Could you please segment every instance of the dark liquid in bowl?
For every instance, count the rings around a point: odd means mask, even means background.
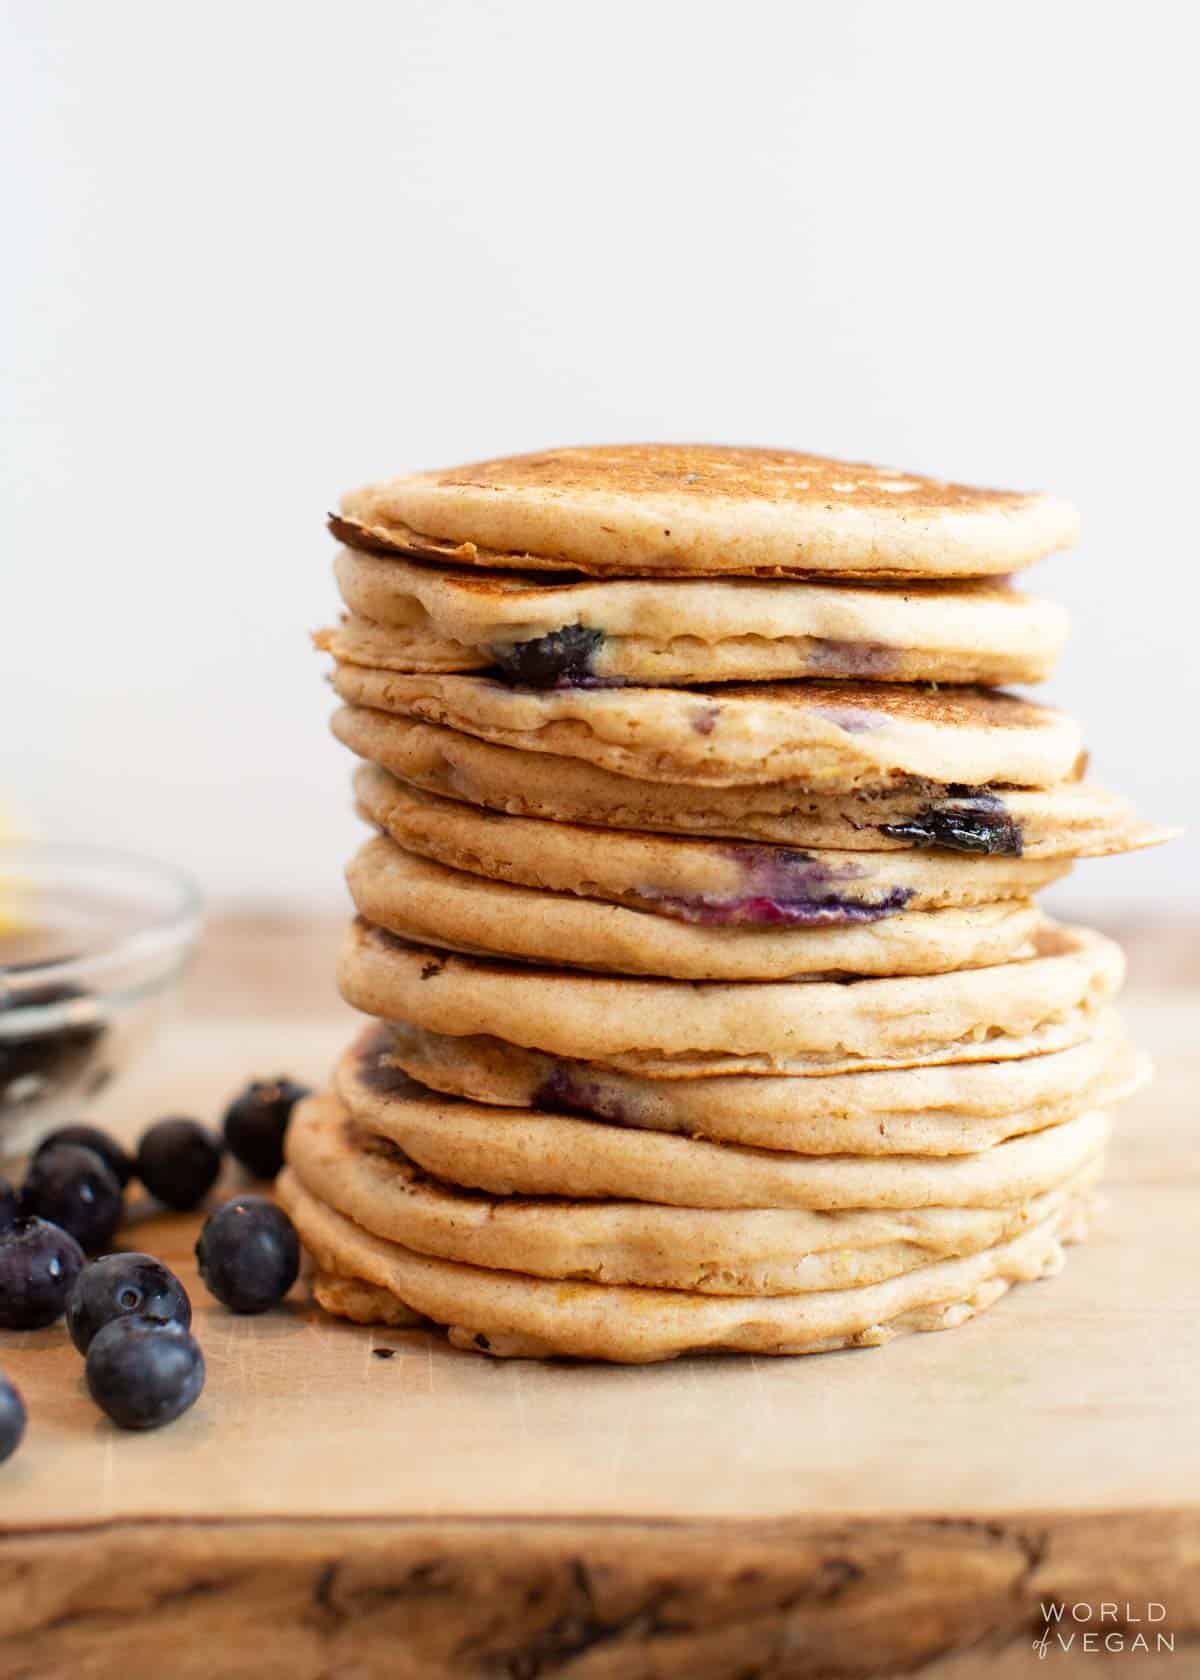
[[[0,1125],[8,1108],[25,1108],[77,1083],[106,1030],[95,1001],[79,987],[49,986],[27,995],[19,1007],[0,1002]]]
[[[0,934],[0,1128],[36,1106],[72,1091],[83,1097],[93,1082],[85,1076],[108,1027],[99,1001],[81,984],[38,979],[38,971],[46,965],[67,962],[116,943],[136,930],[142,918],[129,908],[79,890],[56,892],[52,904],[31,895],[27,925]]]

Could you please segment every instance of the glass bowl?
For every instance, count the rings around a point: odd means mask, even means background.
[[[121,1071],[157,1030],[176,984],[194,949],[202,918],[200,892],[186,875],[156,862],[104,849],[70,845],[0,844],[0,1160],[27,1152],[51,1129],[78,1118],[81,1106]]]

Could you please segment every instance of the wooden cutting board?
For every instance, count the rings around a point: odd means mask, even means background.
[[[206,1298],[190,1262],[197,1221],[139,1213],[130,1239],[177,1266],[193,1294],[210,1376],[200,1404],[175,1426],[150,1436],[120,1435],[91,1406],[63,1329],[0,1337],[0,1364],[24,1392],[32,1421],[24,1448],[0,1473],[0,1677],[282,1677],[686,1677],[938,1675],[938,1680],[1041,1674],[1200,1674],[1200,1315],[1197,1311],[1197,991],[1176,985],[1133,993],[1128,1015],[1161,1069],[1154,1089],[1122,1110],[1104,1219],[1058,1280],[1021,1289],[962,1331],[904,1339],[884,1349],[792,1360],[695,1360],[643,1369],[489,1362],[419,1332],[369,1332],[321,1318],[302,1297],[262,1319],[235,1319]],[[285,927],[235,930],[214,942],[185,1016],[106,1099],[99,1117],[130,1135],[166,1111],[216,1118],[229,1094],[253,1073],[321,1078],[353,1024],[329,994],[328,937]],[[1046,1669],[1033,1646],[1046,1629],[1042,1604],[1091,1607],[1090,1621],[1051,1623]]]

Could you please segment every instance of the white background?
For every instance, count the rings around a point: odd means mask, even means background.
[[[343,487],[388,473],[567,441],[664,438],[780,443],[1074,497],[1085,513],[1085,545],[1034,574],[1074,609],[1075,637],[1050,694],[1084,717],[1098,772],[1158,817],[1200,824],[1197,540],[1196,9],[1182,4],[1055,0],[763,3],[759,0],[514,0],[493,7],[460,0],[209,0],[203,7],[155,0],[29,0],[5,6],[4,463],[2,796],[36,829],[161,852],[191,866],[217,898],[333,898],[351,841],[343,756],[324,734],[330,700],[305,635],[334,612],[322,516]],[[1186,842],[1148,856],[1087,866],[1064,891],[1076,905],[1196,902],[1195,867]]]

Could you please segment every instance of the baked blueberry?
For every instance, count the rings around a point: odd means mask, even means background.
[[[580,625],[568,625],[540,637],[498,648],[494,652],[498,667],[508,682],[537,688],[583,686],[594,679],[593,660],[605,637],[601,630]]]
[[[71,1233],[85,1253],[95,1253],[108,1245],[120,1223],[123,1205],[121,1186],[99,1155],[87,1148],[65,1142],[38,1153],[29,1167],[21,1191],[21,1213],[43,1219]]]
[[[167,1206],[178,1211],[195,1209],[210,1191],[220,1172],[222,1153],[220,1145],[210,1132],[193,1119],[173,1117],[159,1121],[143,1135],[136,1158],[136,1172],[147,1190]]]
[[[1020,825],[995,794],[952,786],[948,791],[952,797],[947,801],[923,807],[903,822],[880,825],[880,831],[891,838],[901,840],[917,847],[943,847],[951,850],[988,855],[1022,856],[1023,837]]]
[[[139,1316],[186,1330],[190,1328],[192,1313],[190,1301],[181,1283],[167,1267],[149,1255],[138,1253],[111,1254],[87,1266],[76,1279],[66,1307],[67,1329],[76,1348],[85,1355],[93,1339],[107,1324],[120,1317]]]
[[[13,1455],[22,1440],[26,1424],[26,1413],[23,1401],[18,1390],[0,1373],[0,1464]]]
[[[234,1312],[252,1314],[265,1311],[281,1302],[297,1278],[300,1261],[300,1246],[296,1230],[286,1213],[264,1197],[250,1195],[232,1199],[210,1215],[201,1232],[195,1250],[201,1277],[212,1294]]]
[[[16,1190],[6,1178],[0,1177],[0,1237],[16,1222],[19,1211],[19,1200]]]
[[[85,1379],[94,1402],[121,1428],[133,1430],[154,1429],[174,1420],[195,1403],[205,1383],[205,1364],[199,1345],[188,1330],[145,1317],[128,1316],[115,1319],[97,1333],[86,1354]]]
[[[133,1159],[120,1143],[99,1128],[84,1124],[70,1124],[55,1130],[42,1141],[34,1155],[34,1161],[43,1153],[61,1143],[74,1145],[90,1149],[102,1159],[123,1189],[135,1172]]]
[[[31,1330],[46,1327],[62,1316],[71,1290],[85,1263],[81,1247],[69,1233],[38,1217],[19,1219],[0,1240],[0,1329]]]
[[[254,1176],[261,1179],[274,1179],[278,1174],[284,1162],[284,1138],[294,1107],[311,1089],[285,1077],[270,1081],[254,1080],[234,1100],[226,1111],[223,1130],[226,1145],[235,1158]]]

